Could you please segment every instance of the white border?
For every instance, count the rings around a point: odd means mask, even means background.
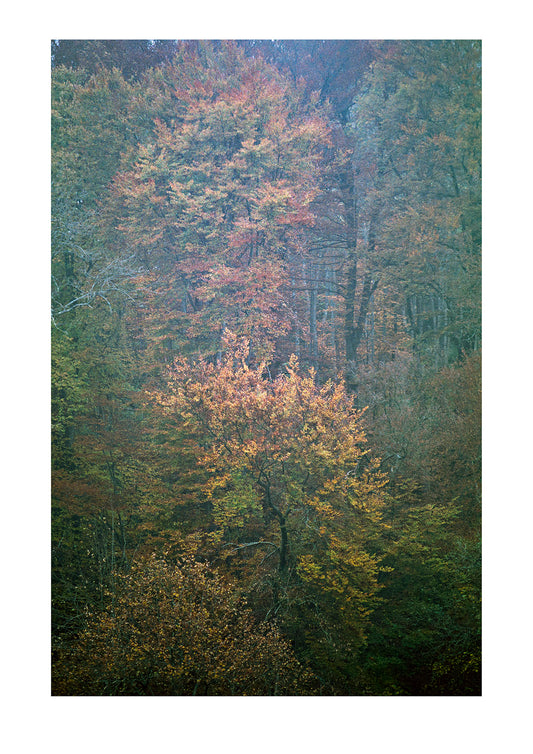
[[[193,15],[180,3],[111,3],[98,0],[75,11],[72,2],[35,3],[19,12],[3,44],[3,142],[9,168],[4,176],[9,232],[4,235],[3,397],[8,413],[5,436],[4,460],[9,479],[4,487],[4,653],[7,663],[4,737],[14,750],[23,752],[53,748],[57,753],[123,750],[134,753],[170,747],[172,751],[302,752],[355,750],[445,753],[490,750],[521,751],[528,739],[526,697],[530,663],[528,555],[530,535],[529,432],[519,433],[520,423],[529,431],[528,399],[530,388],[529,333],[520,331],[520,324],[529,321],[531,235],[529,217],[531,165],[525,164],[530,153],[529,38],[525,3],[510,2],[504,6],[453,0],[430,11],[427,2],[381,2],[371,11],[352,1],[321,4],[273,2],[253,8],[251,3],[203,3]],[[48,685],[49,443],[48,254],[49,181],[49,47],[51,38],[357,38],[474,38],[483,40],[484,88],[484,592],[484,696],[479,698],[120,699],[50,698]]]

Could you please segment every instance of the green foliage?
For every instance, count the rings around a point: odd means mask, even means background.
[[[86,397],[86,376],[83,370],[83,365],[73,359],[72,344],[66,339],[58,337],[52,337],[51,380],[51,409],[52,423],[51,427],[52,441],[52,462],[55,467],[68,465],[70,456],[72,452],[72,441],[76,419],[84,410]]]
[[[468,536],[475,536],[479,533],[481,510],[481,354],[479,350],[456,365],[437,370],[424,368],[412,357],[395,361],[378,373],[367,371],[361,381],[361,396],[369,406],[367,427],[372,443],[383,459],[391,480],[390,494],[401,500],[407,487],[412,487],[409,497],[410,503],[416,500],[457,506],[458,516],[455,526]]]
[[[110,180],[127,157],[132,129],[126,128],[128,103],[132,92],[117,70],[103,71],[89,78],[78,70],[70,70],[60,67],[54,70],[52,78],[52,154],[51,177],[52,223],[52,308],[55,324],[63,330],[73,329],[73,311],[105,305],[110,311],[118,307],[132,292],[130,282],[138,271],[132,265],[131,255],[110,248],[109,238],[103,236],[100,218]]]
[[[392,530],[392,539],[383,562],[393,567],[384,579],[383,601],[375,613],[364,654],[361,659],[362,673],[361,685],[381,694],[434,695],[479,695],[481,691],[480,661],[481,645],[480,576],[480,552],[479,541],[464,538],[453,533],[456,512],[448,506],[433,505],[408,509],[396,516]]]
[[[470,352],[479,346],[481,307],[480,279],[481,213],[481,73],[479,44],[469,41],[404,41],[384,44],[366,79],[366,84],[354,107],[354,132],[360,160],[361,183],[368,187],[364,200],[363,216],[379,218],[377,222],[374,266],[383,283],[390,284],[402,292],[402,313],[407,319],[414,345],[422,357],[447,361],[457,359],[463,350]]]

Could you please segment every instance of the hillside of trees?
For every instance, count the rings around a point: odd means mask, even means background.
[[[51,288],[52,514],[52,695],[473,696],[481,694],[481,49],[479,41],[279,41],[57,40],[52,43]]]

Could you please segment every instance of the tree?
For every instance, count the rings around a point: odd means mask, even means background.
[[[352,128],[352,108],[367,69],[379,50],[376,43],[357,40],[279,40],[243,43],[249,54],[256,54],[258,50],[295,81],[303,80],[309,96],[314,96],[320,104],[329,104],[328,116],[332,137],[325,159],[325,167],[320,193],[313,206],[317,220],[311,231],[310,245],[312,250],[302,282],[307,288],[309,301],[308,312],[310,345],[309,362],[316,370],[329,375],[344,371],[347,389],[353,392],[358,390],[357,376],[360,348],[372,296],[378,285],[373,257],[376,241],[376,212],[364,213],[364,202],[368,187],[361,179],[363,155],[359,154],[354,142]]]
[[[317,173],[322,146],[327,142],[327,129],[314,102],[305,103],[302,91],[290,86],[277,72],[259,59],[249,60],[230,42],[218,49],[207,43],[196,48],[183,46],[172,65],[144,80],[146,97],[157,101],[151,136],[139,146],[133,167],[115,176],[113,190],[114,201],[108,207],[109,224],[116,226],[119,216],[117,243],[127,246],[147,272],[142,281],[148,292],[143,317],[159,341],[171,347],[178,331],[185,331],[190,342],[203,353],[217,354],[224,326],[252,338],[253,346],[264,355],[272,355],[276,340],[290,332],[294,320],[288,288],[291,268],[305,251],[302,232],[315,221],[310,206],[317,190]]]
[[[322,105],[327,102],[331,105],[333,118],[345,125],[350,117],[350,112],[363,74],[373,59],[375,43],[367,40],[247,40],[240,42],[249,56],[261,55],[269,62],[275,65],[295,83],[304,80],[307,96],[318,95],[318,100]]]
[[[212,507],[216,551],[257,596],[265,614],[284,616],[301,635],[295,639],[308,646],[321,645],[321,651],[336,655],[344,673],[346,658],[352,661],[354,648],[363,641],[365,628],[378,592],[379,559],[375,553],[382,528],[381,515],[385,477],[378,471],[379,460],[370,458],[361,424],[361,413],[354,410],[341,384],[316,385],[312,371],[307,377],[299,374],[295,356],[286,364],[286,373],[271,381],[266,362],[249,366],[249,345],[225,333],[226,352],[218,364],[177,359],[170,375],[168,389],[153,396],[164,412],[195,435],[199,466],[210,471],[204,489]],[[295,614],[300,614],[300,625],[295,627]],[[336,636],[324,645],[324,636]]]
[[[101,603],[104,589],[111,585],[114,571],[125,560],[129,542],[128,524],[146,481],[146,470],[135,447],[141,416],[135,409],[135,373],[124,325],[127,306],[132,300],[139,270],[126,250],[113,248],[102,231],[100,218],[109,182],[127,156],[133,129],[126,127],[128,103],[134,91],[117,70],[100,70],[92,74],[83,69],[72,70],[57,64],[52,73],[52,443],[53,624],[55,637],[64,638],[79,629],[85,606]]]
[[[406,42],[385,43],[354,106],[354,133],[363,171],[362,176],[369,186],[367,202],[369,217],[375,216],[374,249],[377,272],[383,283],[393,284],[401,293],[401,314],[405,318],[414,346],[422,357],[445,364],[480,346],[481,169],[480,44],[470,41]]]
[[[228,695],[285,695],[310,693],[312,677],[296,660],[289,646],[274,626],[256,623],[245,604],[236,596],[232,587],[211,567],[186,559],[175,566],[154,557],[133,563],[129,572],[120,576],[116,594],[106,609],[89,617],[88,624],[75,645],[58,659],[54,669],[53,694],[58,695],[144,695]]]
[[[410,503],[448,504],[459,508],[455,526],[466,536],[477,538],[480,533],[481,510],[481,354],[479,350],[456,364],[434,372],[423,367],[412,354],[391,362],[377,374],[370,370],[363,370],[361,381],[361,397],[369,407],[366,427],[370,442],[382,459],[389,475],[391,495],[403,498],[406,483],[412,490]]]
[[[125,125],[128,102],[135,90],[124,81],[118,70],[103,70],[90,77],[85,70],[69,70],[61,66],[53,70],[52,83],[52,312],[55,324],[65,331],[72,324],[73,316],[65,316],[80,310],[104,305],[112,310],[124,305],[132,293],[132,281],[139,273],[139,268],[133,262],[131,254],[113,251],[103,236],[99,218],[105,199],[107,186],[121,164],[130,144],[131,132]]]
[[[172,40],[51,40],[51,56],[53,69],[62,66],[67,68],[82,69],[91,74],[99,72],[104,68],[119,68],[126,79],[136,79],[148,68],[162,65],[174,55],[177,47],[177,42]]]
[[[481,610],[480,545],[477,538],[466,538],[456,533],[458,508],[449,504],[402,507],[396,510],[389,534],[390,538],[383,562],[391,568],[383,577],[382,602],[375,611],[366,646],[358,657],[362,690],[371,687],[373,694],[430,695],[481,695]]]

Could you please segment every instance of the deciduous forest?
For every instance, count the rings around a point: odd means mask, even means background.
[[[481,43],[468,40],[241,40],[237,41],[55,40],[52,44],[51,112],[52,694],[63,696],[391,696],[478,696],[481,689]]]

